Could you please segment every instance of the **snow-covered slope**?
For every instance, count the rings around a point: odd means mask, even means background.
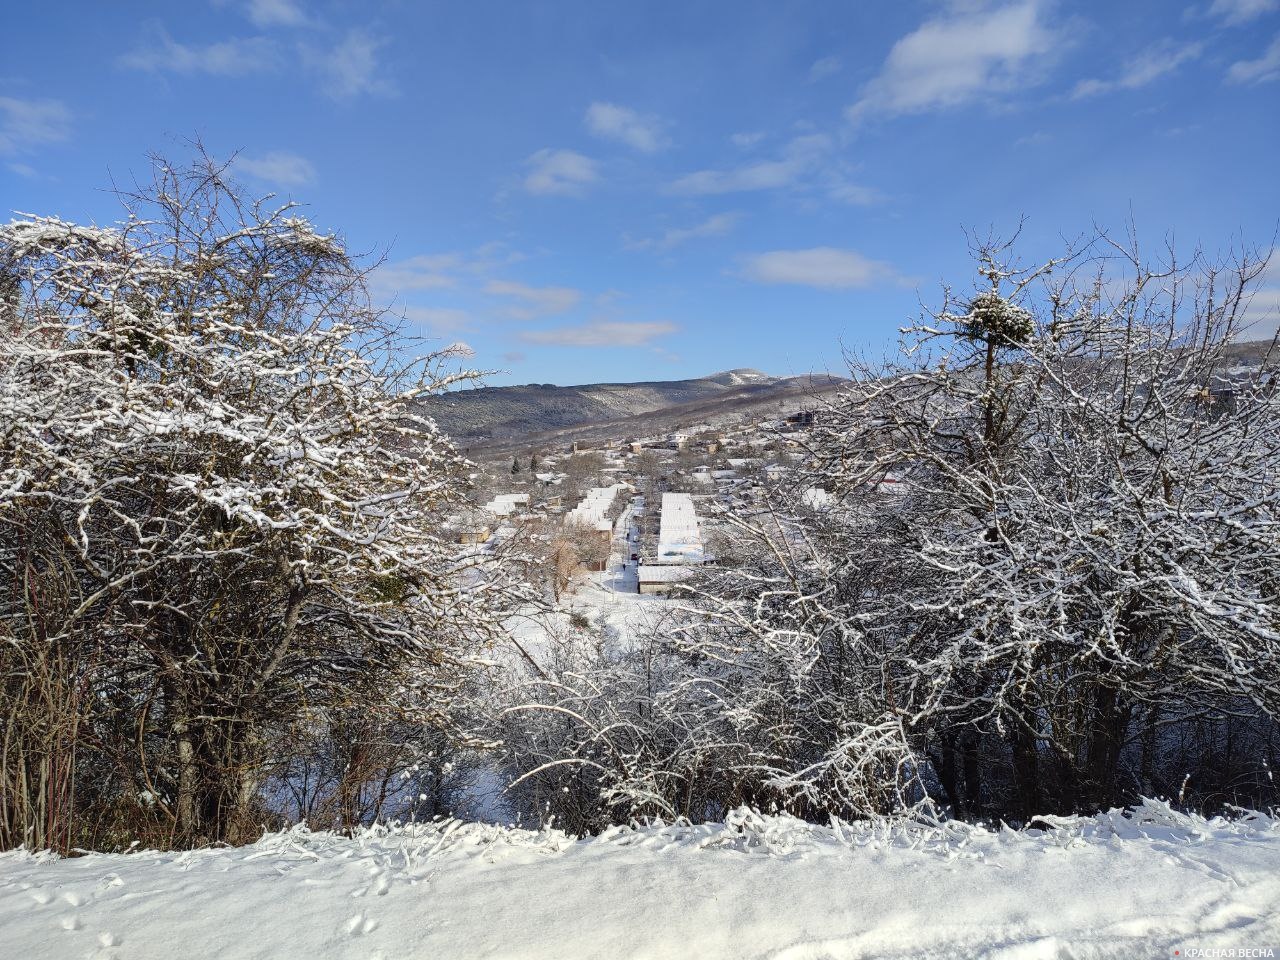
[[[736,812],[727,825],[622,828],[578,842],[560,833],[451,822],[364,832],[353,838],[294,829],[242,848],[60,859],[20,852],[0,855],[0,956],[33,960],[89,957],[101,960],[403,958],[786,958],[1001,958],[1170,957],[1175,950],[1280,947],[1280,822],[1257,816],[1232,822],[1185,816],[1150,802],[1131,813],[1062,821],[1051,833],[990,831],[954,824],[944,828],[811,826],[792,819]]]
[[[460,390],[424,398],[420,407],[455,439],[518,436],[536,432],[611,421],[710,398],[740,398],[768,392],[775,384],[784,390],[786,382],[758,371],[742,368],[688,380],[587,384],[568,386],[529,384]]]

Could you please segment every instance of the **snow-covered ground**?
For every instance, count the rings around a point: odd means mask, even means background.
[[[1158,803],[1129,813],[1065,821],[1051,833],[990,831],[956,824],[940,829],[852,826],[813,827],[794,820],[737,812],[726,825],[619,828],[593,839],[454,821],[364,832],[353,838],[298,829],[266,836],[253,846],[178,853],[141,852],[63,859],[23,852],[0,854],[0,956],[7,958],[97,958],[101,960],[403,958],[765,958],[1049,958],[1194,956],[1200,950],[1280,950],[1280,822],[1261,817],[1231,822],[1183,816]]]

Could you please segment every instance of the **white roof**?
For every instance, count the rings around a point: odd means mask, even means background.
[[[484,508],[488,512],[497,516],[504,516],[513,513],[517,505],[527,505],[529,501],[529,495],[525,493],[510,493],[495,496]]]
[[[565,523],[578,525],[600,530],[611,529],[611,525],[606,516],[620,492],[628,489],[627,485],[618,483],[608,487],[591,489],[580,503],[565,516]]]
[[[663,494],[658,547],[658,560],[667,563],[701,562],[703,558],[703,546],[698,521],[691,494],[667,492]]]
[[[638,569],[638,581],[642,583],[663,582],[675,582],[685,579],[690,575],[691,571],[687,566],[667,565],[641,565]]]

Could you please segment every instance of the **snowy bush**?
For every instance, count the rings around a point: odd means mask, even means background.
[[[994,288],[942,309],[905,333],[905,365],[855,371],[855,383],[820,414],[801,483],[831,490],[837,506],[810,515],[782,490],[767,523],[737,524],[742,553],[768,558],[760,570],[725,570],[703,588],[710,618],[731,630],[735,664],[773,645],[803,667],[803,683],[762,683],[814,718],[808,740],[830,739],[825,769],[837,771],[847,753],[833,734],[852,712],[860,725],[900,720],[899,771],[911,771],[956,813],[1028,817],[1043,810],[1093,810],[1152,792],[1206,803],[1275,801],[1266,763],[1275,763],[1280,683],[1280,526],[1280,434],[1272,357],[1243,372],[1231,360],[1250,291],[1266,262],[1246,255],[1227,269],[1199,261],[1150,268],[1133,251],[1098,239],[1098,257],[1071,256],[1031,270],[1008,264],[994,245],[979,250],[980,274]],[[714,629],[701,639],[714,661],[725,646]]]
[[[1021,269],[998,244],[978,248],[979,290],[954,296],[904,333],[903,362],[880,367],[855,366],[853,384],[819,410],[803,462],[755,515],[728,515],[714,564],[684,588],[689,611],[682,623],[630,648],[589,655],[524,686],[507,735],[521,776],[573,795],[568,829],[593,828],[639,815],[714,821],[741,803],[815,820],[901,813],[1029,821],[1037,814],[1091,812],[1156,794],[1198,807],[1260,806],[1280,800],[1270,772],[1280,760],[1280,424],[1273,352],[1242,366],[1237,357],[1248,298],[1267,261],[1248,255],[1225,267],[1200,259],[1149,266],[1135,251],[1100,237],[1089,247],[1038,267]],[[803,495],[817,486],[828,493],[818,510]],[[552,792],[538,802],[557,809]]]
[[[7,279],[0,325],[0,652],[6,729],[0,843],[68,844],[76,806],[108,820],[142,792],[155,801],[134,812],[180,842],[236,839],[266,815],[261,788],[273,760],[273,738],[328,711],[363,709],[427,725],[443,723],[475,648],[491,634],[498,575],[476,561],[459,561],[434,532],[463,482],[465,465],[433,422],[415,414],[412,400],[470,376],[446,371],[450,349],[409,361],[395,326],[368,301],[363,270],[334,235],[319,232],[291,205],[247,202],[223,181],[219,166],[205,160],[185,170],[157,163],[154,185],[125,197],[126,217],[114,227],[81,226],[46,217],[24,217],[0,228],[0,264]],[[32,666],[56,662],[51,684],[37,690]],[[63,809],[23,809],[43,795]]]

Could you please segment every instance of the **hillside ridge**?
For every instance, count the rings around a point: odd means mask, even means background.
[[[616,421],[708,400],[733,400],[781,391],[791,392],[799,378],[780,378],[749,367],[725,370],[702,377],[667,381],[605,382],[572,385],[538,384],[487,386],[455,391],[423,399],[420,403],[421,412],[432,417],[445,432],[464,442],[497,440]]]

